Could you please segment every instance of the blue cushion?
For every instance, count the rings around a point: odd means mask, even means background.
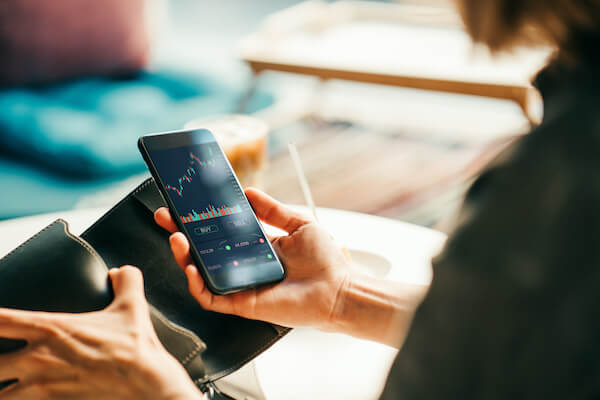
[[[137,138],[143,134],[167,130],[181,129],[185,122],[198,117],[233,112],[240,96],[239,91],[205,77],[171,72],[147,73],[141,74],[134,79],[122,80],[103,78],[82,80],[62,85],[33,89],[15,89],[0,91],[0,147],[6,152],[21,157],[52,170],[72,176],[101,177],[141,171],[144,167],[136,148]],[[261,108],[271,103],[270,96],[262,96],[252,107]]]
[[[108,186],[113,182],[146,170],[136,145],[138,137],[144,134],[161,131],[181,129],[187,121],[200,117],[234,112],[243,92],[207,76],[186,74],[175,71],[142,72],[131,79],[92,78],[75,81],[64,84],[35,88],[11,88],[0,91],[0,182],[13,188],[12,192],[5,189],[0,204],[0,218],[69,208],[79,197]],[[250,104],[249,111],[255,111],[272,103],[272,96],[259,92]]]

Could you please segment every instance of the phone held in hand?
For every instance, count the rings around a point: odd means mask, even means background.
[[[262,228],[227,158],[211,132],[203,129],[169,132],[143,136],[138,140],[138,147],[179,228],[186,236],[190,244],[191,255],[208,288],[215,294],[223,295],[281,281],[285,276],[285,271]]]

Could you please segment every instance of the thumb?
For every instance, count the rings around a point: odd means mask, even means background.
[[[300,213],[295,211],[279,202],[262,191],[252,188],[247,188],[245,193],[255,212],[258,218],[268,224],[283,230],[291,234],[295,232],[300,227],[311,222],[309,218]]]
[[[113,290],[115,297],[115,301],[136,303],[141,300],[145,304],[143,277],[141,272],[138,268],[128,265],[118,268],[114,268],[109,271],[109,275],[111,279]]]

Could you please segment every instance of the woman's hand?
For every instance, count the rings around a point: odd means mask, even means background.
[[[158,400],[201,399],[202,395],[196,388],[181,365],[165,350],[158,339],[151,324],[147,303],[145,299],[141,272],[136,268],[127,266],[109,271],[115,295],[113,303],[103,311],[80,314],[47,313],[5,309],[0,309],[0,337],[26,340],[28,344],[25,348],[12,353],[0,355],[0,382],[17,379],[16,383],[0,391],[0,400],[55,399],[154,399]]]
[[[218,312],[237,315],[248,318],[262,320],[286,326],[311,326],[327,330],[335,330],[336,317],[341,295],[349,281],[351,273],[351,267],[348,259],[340,248],[323,228],[303,215],[292,210],[260,191],[253,189],[247,189],[246,194],[259,219],[268,224],[286,231],[288,235],[272,238],[271,242],[280,259],[285,266],[287,275],[285,280],[278,284],[222,296],[213,295],[207,288],[190,255],[190,247],[186,238],[178,229],[167,208],[156,210],[155,219],[158,224],[172,233],[170,243],[175,259],[187,276],[190,292],[204,308]]]

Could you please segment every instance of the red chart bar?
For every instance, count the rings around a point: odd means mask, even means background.
[[[181,221],[188,223],[213,219],[224,216],[232,215],[243,212],[240,206],[236,205],[232,208],[223,205],[219,208],[209,204],[205,209],[199,213],[193,209],[185,216],[180,216]]]

